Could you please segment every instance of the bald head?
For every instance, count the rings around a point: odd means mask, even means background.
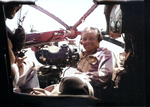
[[[100,42],[102,39],[102,35],[101,35],[99,30],[97,28],[91,27],[87,27],[83,30],[82,35],[84,34],[88,34],[87,33],[96,35],[97,37],[98,42]]]

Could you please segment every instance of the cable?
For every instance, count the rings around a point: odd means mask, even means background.
[[[66,69],[63,73],[63,78],[65,74],[65,73],[69,68],[70,70],[70,68],[72,65]]]

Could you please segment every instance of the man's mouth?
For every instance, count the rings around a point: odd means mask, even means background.
[[[89,44],[84,46],[87,48],[92,46]]]

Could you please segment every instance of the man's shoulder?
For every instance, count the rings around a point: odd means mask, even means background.
[[[104,52],[108,53],[112,53],[112,51],[106,48],[102,47],[101,47],[97,49],[97,52],[103,52],[106,53]]]
[[[97,54],[108,56],[112,56],[112,51],[106,48],[102,47],[101,47],[97,49],[97,53],[95,54],[99,55]]]

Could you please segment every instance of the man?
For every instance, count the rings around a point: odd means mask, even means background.
[[[35,87],[39,87],[39,84],[37,76],[37,73],[34,69],[33,71],[34,63],[27,61],[25,61],[26,57],[22,57],[22,58],[17,56],[18,51],[19,51],[23,48],[25,41],[25,34],[24,30],[20,25],[16,30],[14,34],[13,34],[7,26],[7,29],[8,37],[7,37],[9,53],[10,59],[11,71],[13,79],[13,82],[14,92],[30,92],[31,89]],[[6,18],[12,19],[16,13],[22,6],[18,4],[8,4],[10,3],[4,5],[4,6]]]
[[[25,43],[25,32],[22,26],[19,25],[17,29],[16,29],[14,34],[6,25],[6,30],[9,38],[11,41],[13,45],[13,51],[16,57],[18,51],[19,51],[24,47]],[[5,14],[6,18],[11,19],[13,19],[16,13],[21,9],[22,5],[17,4],[7,3],[8,4],[4,4]]]
[[[82,33],[81,40],[81,42],[80,42],[83,46],[85,50],[85,51],[80,54],[80,60],[77,68],[78,72],[77,72],[72,76],[64,77],[61,82],[59,87],[61,94],[85,94],[92,95],[99,98],[101,97],[101,90],[110,84],[112,78],[112,74],[114,69],[116,65],[115,65],[116,63],[114,59],[113,53],[105,48],[99,48],[99,44],[102,40],[102,36],[97,28],[90,27],[86,27]]]
[[[101,99],[102,97],[102,90],[107,87],[110,83],[112,79],[112,74],[116,65],[116,61],[113,55],[113,53],[105,48],[99,48],[99,44],[102,40],[102,36],[97,28],[90,27],[86,27],[82,33],[81,42],[81,43],[85,49],[85,51],[80,54],[80,60],[77,67],[77,72],[74,74],[70,76],[63,77],[60,83],[58,84],[49,86],[44,89],[34,89],[32,94],[36,95],[59,95],[57,94],[66,95],[89,95],[94,96]],[[49,91],[51,93],[47,94],[47,92],[45,91]]]

